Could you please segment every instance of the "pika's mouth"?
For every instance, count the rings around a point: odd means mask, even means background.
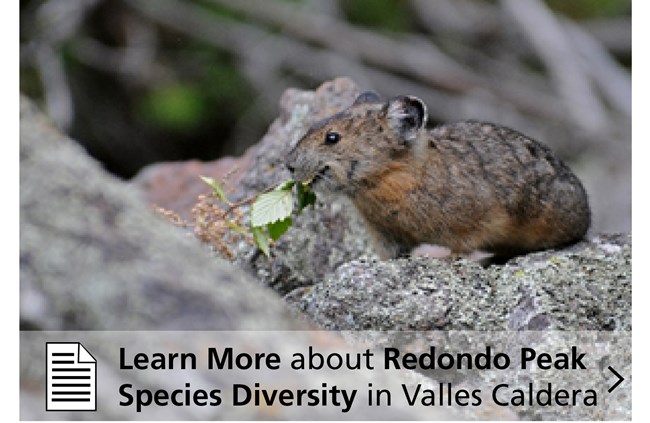
[[[323,179],[323,178],[327,177],[327,173],[329,172],[330,168],[329,166],[326,166],[323,168],[306,180],[304,182],[307,186],[313,187],[316,182]]]

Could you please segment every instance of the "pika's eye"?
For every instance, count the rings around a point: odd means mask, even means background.
[[[325,143],[328,144],[336,144],[340,139],[340,134],[339,134],[335,132],[328,132],[325,137]]]

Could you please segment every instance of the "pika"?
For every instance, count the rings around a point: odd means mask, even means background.
[[[463,121],[427,129],[427,107],[421,99],[408,95],[398,96],[384,103],[374,91],[360,94],[349,108],[313,125],[290,152],[286,164],[296,180],[308,181],[316,192],[340,193],[349,197],[365,220],[376,241],[376,248],[381,258],[391,258],[407,254],[415,247],[424,243],[446,246],[455,254],[467,254],[477,250],[491,253],[497,257],[508,258],[534,251],[564,246],[582,240],[590,225],[591,215],[586,193],[579,179],[548,147],[512,129],[485,122]]]

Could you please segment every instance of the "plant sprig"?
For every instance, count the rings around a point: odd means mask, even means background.
[[[292,226],[293,222],[292,216],[299,213],[308,206],[315,203],[317,197],[309,187],[307,182],[303,182],[290,179],[261,193],[237,202],[230,202],[220,181],[213,178],[201,176],[202,181],[211,187],[215,197],[228,206],[221,216],[224,220],[228,228],[243,235],[250,235],[254,243],[266,256],[270,258],[270,246],[276,241]],[[251,204],[250,211],[249,227],[243,226],[234,221],[228,219],[228,215],[233,211],[247,204]]]

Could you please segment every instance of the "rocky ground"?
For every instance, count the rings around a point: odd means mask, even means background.
[[[631,331],[631,238],[629,234],[597,235],[567,249],[542,252],[517,258],[504,265],[485,267],[464,259],[416,257],[381,262],[376,258],[359,217],[349,203],[341,199],[319,198],[319,204],[296,219],[294,227],[278,242],[270,259],[245,242],[237,246],[235,263],[228,263],[212,254],[206,246],[151,211],[151,203],[174,209],[187,217],[195,197],[203,188],[197,174],[219,177],[230,171],[230,164],[238,164],[234,197],[242,198],[288,178],[282,159],[309,124],[346,106],[359,92],[351,80],[339,79],[322,85],[316,92],[287,91],[281,100],[282,112],[263,139],[240,160],[213,163],[159,164],[146,169],[130,184],[113,179],[77,145],[56,131],[27,98],[21,100],[21,328],[29,330],[259,330],[292,330],[311,327],[332,330],[494,330]],[[38,376],[29,371],[29,361],[22,361],[23,418],[39,419],[38,408],[29,405],[39,400]],[[417,409],[394,410],[383,418],[481,418],[464,409],[462,415],[438,411],[419,414]],[[245,418],[332,418],[313,414],[270,414],[241,415]],[[505,408],[496,413],[502,418],[534,417],[542,414],[517,415]],[[341,342],[334,332],[321,340],[324,344]],[[629,410],[617,410],[617,418],[629,418]],[[100,416],[106,419],[120,417],[111,413]],[[276,341],[291,346],[291,338]]]

